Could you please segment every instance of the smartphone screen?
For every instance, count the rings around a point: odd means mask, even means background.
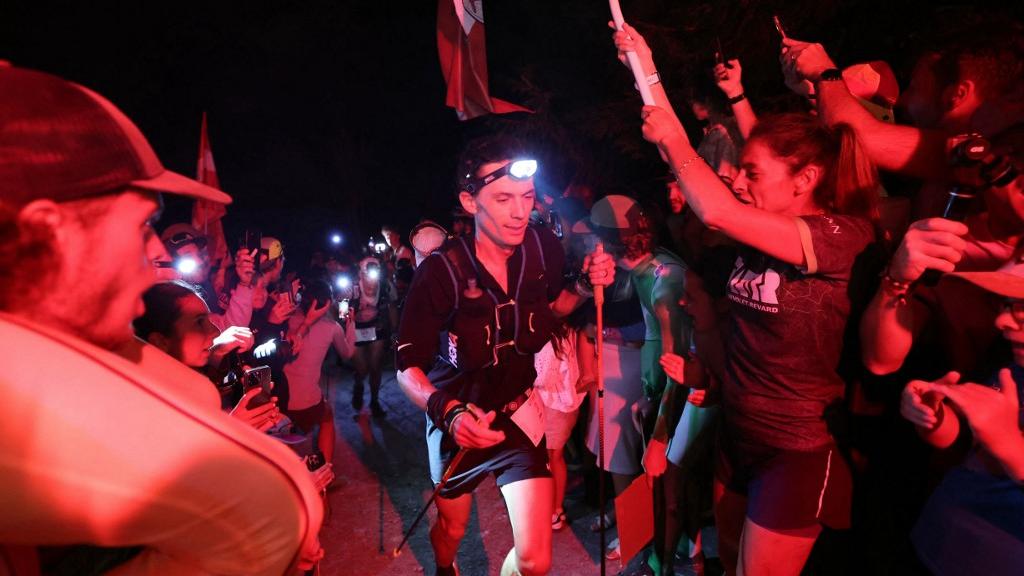
[[[348,316],[350,307],[349,299],[346,298],[341,300],[339,304],[339,318],[342,320],[346,320]]]

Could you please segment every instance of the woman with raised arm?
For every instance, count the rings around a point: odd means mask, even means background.
[[[724,416],[716,490],[720,551],[730,573],[753,574],[799,574],[823,525],[839,529],[848,526],[850,509],[849,469],[838,452],[825,418],[843,401],[845,385],[837,370],[851,307],[850,284],[857,281],[854,264],[875,240],[878,187],[875,171],[848,127],[827,128],[811,115],[793,114],[762,118],[752,130],[741,157],[740,171],[730,190],[695,151],[670,108],[645,106],[642,113],[644,138],[656,144],[676,176],[688,203],[703,222],[742,244],[727,288],[732,305],[732,321],[724,337],[728,354],[722,392]]]

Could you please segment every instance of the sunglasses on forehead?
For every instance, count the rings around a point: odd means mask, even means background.
[[[463,186],[463,190],[471,194],[479,192],[483,187],[500,178],[506,175],[514,181],[522,181],[531,178],[537,171],[538,165],[537,160],[527,159],[514,160],[495,170],[481,177],[473,177],[471,173],[466,175],[468,182]]]
[[[176,249],[190,243],[194,243],[200,249],[207,247],[207,239],[204,237],[197,237],[187,232],[181,232],[171,236],[167,239],[166,243],[169,248]]]

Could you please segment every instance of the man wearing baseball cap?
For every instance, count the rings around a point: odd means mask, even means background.
[[[0,556],[18,573],[54,570],[47,560],[59,556],[75,574],[99,570],[94,560],[73,562],[82,546],[100,546],[108,568],[131,574],[279,574],[291,572],[315,559],[322,508],[307,471],[286,448],[222,414],[210,400],[208,382],[170,357],[133,341],[131,321],[144,311],[141,295],[157,278],[146,256],[163,193],[228,203],[230,196],[165,169],[137,127],[106,99],[85,88],[50,75],[7,66],[0,69],[0,334],[5,360],[0,385],[6,411],[0,429]],[[37,555],[37,547],[67,547],[58,554]]]

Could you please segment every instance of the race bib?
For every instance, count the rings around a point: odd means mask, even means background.
[[[525,434],[535,446],[539,446],[540,441],[544,438],[545,431],[544,406],[540,399],[539,394],[531,393],[528,398],[512,415],[511,419]]]
[[[356,342],[368,342],[373,341],[377,339],[376,328],[371,326],[367,328],[358,328],[355,330]]]

